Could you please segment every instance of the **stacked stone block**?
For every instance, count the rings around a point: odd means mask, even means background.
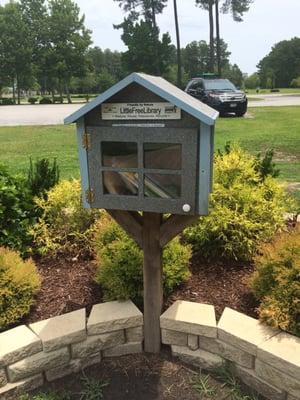
[[[236,376],[247,385],[270,400],[300,400],[300,339],[286,333],[282,333],[263,324],[257,320],[230,309],[226,307],[218,324],[216,322],[214,307],[207,305],[182,301],[176,301],[161,317],[162,342],[171,346],[173,355],[178,357],[185,362],[195,365],[206,370],[214,370],[225,362]]]
[[[81,370],[94,364],[100,363],[103,357],[118,356],[141,352],[143,339],[143,316],[131,301],[125,302],[112,302],[95,305],[92,309],[90,316],[86,320],[86,311],[83,309],[35,323],[28,326],[23,325],[0,334],[0,400],[17,399],[20,394],[41,387],[46,380],[50,382]]]

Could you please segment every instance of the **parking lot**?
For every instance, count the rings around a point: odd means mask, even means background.
[[[0,126],[34,125],[52,125],[63,124],[64,118],[77,110],[85,104],[80,104],[65,104],[43,105],[31,105],[9,106],[0,106]],[[257,98],[257,101],[253,100],[249,101],[249,107],[259,107],[292,106],[300,106],[300,94],[287,95],[281,94],[269,94],[267,95],[251,95],[251,99]]]

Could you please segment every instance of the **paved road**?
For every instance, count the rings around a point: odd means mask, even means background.
[[[62,124],[64,118],[84,105],[82,104],[57,104],[53,105],[31,105],[9,106],[0,106],[0,126],[32,125],[51,125]],[[269,95],[251,95],[251,98],[259,98],[263,100],[249,102],[249,107],[280,106],[300,105],[300,94],[295,95],[271,94]]]
[[[258,99],[258,101],[251,100],[249,103],[249,107],[263,107],[272,106],[270,107],[277,106],[296,106],[300,105],[300,94],[269,94],[267,95],[249,95],[249,97]]]
[[[82,104],[57,104],[53,105],[31,105],[9,106],[0,106],[0,126],[32,125],[51,125],[62,124],[65,117],[74,112],[78,109],[84,105]]]

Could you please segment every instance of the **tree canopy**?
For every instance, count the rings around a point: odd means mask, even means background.
[[[271,52],[260,61],[258,65],[258,70],[261,83],[263,87],[289,87],[293,79],[294,79],[300,76],[300,38],[295,37],[290,40],[285,40],[278,43],[273,46]]]

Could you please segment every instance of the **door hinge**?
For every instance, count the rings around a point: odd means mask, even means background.
[[[89,188],[90,189],[86,190],[86,201],[90,204],[92,204],[94,201],[94,193],[93,189]]]
[[[83,137],[82,142],[83,147],[87,150],[90,150],[91,148],[91,135],[87,133],[84,133]]]

